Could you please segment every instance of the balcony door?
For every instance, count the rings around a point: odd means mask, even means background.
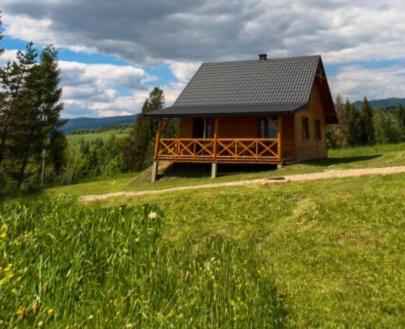
[[[212,137],[212,120],[204,118],[198,118],[193,120],[193,138],[203,139]]]

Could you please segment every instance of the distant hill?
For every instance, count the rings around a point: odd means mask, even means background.
[[[386,98],[388,99],[371,100],[370,102],[373,108],[385,108],[385,109],[397,107],[400,104],[405,106],[405,98]],[[357,101],[353,104],[360,109],[362,101]]]
[[[126,116],[120,116],[108,117],[94,118],[82,117],[78,118],[68,119],[65,125],[60,129],[67,134],[72,133],[79,130],[88,129],[96,129],[113,127],[117,126],[121,126],[130,125],[134,123],[138,115],[128,115]]]

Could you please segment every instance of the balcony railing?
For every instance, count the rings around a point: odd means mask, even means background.
[[[248,162],[275,163],[281,160],[279,142],[277,138],[213,138],[207,139],[185,138],[160,138],[155,151],[155,160],[166,160],[192,162]]]

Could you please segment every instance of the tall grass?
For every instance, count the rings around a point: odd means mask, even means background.
[[[88,208],[69,201],[35,200],[22,203],[9,201],[0,206],[0,328],[26,327],[67,328],[278,328],[283,326],[284,313],[280,299],[273,287],[268,268],[264,269],[260,258],[255,251],[255,240],[249,239],[242,244],[219,236],[194,241],[190,239],[175,242],[168,239],[162,239],[165,223],[164,215],[151,206],[100,208]]]

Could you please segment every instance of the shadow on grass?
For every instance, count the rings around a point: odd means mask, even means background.
[[[377,155],[364,156],[346,157],[331,157],[323,159],[314,160],[310,160],[303,162],[306,164],[325,167],[335,165],[343,164],[347,164],[371,160],[378,158],[382,156],[383,155],[379,154]]]
[[[175,163],[170,165],[169,165],[163,173],[162,178],[200,178],[209,177],[211,173],[211,164],[191,163]],[[274,170],[278,167],[274,165],[262,165],[248,164],[244,165],[236,164],[218,164],[218,177],[234,175],[244,173],[242,174],[251,173],[257,173],[266,171],[270,170]]]
[[[180,178],[205,178],[210,176],[211,170],[211,164],[191,163],[173,163],[167,167],[159,178],[169,179]],[[245,164],[218,164],[218,177],[235,175],[239,174],[258,173],[277,169],[277,166],[273,165]],[[324,159],[310,160],[301,163],[319,167],[326,167],[334,165],[347,164],[371,160],[381,157],[382,155],[378,154],[378,155],[347,157],[333,157]]]

